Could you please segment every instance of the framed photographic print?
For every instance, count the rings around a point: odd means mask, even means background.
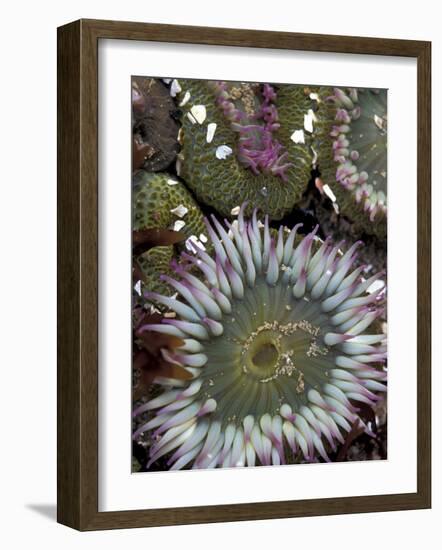
[[[76,529],[87,530],[426,508],[431,507],[430,442],[430,158],[430,43],[426,42],[83,20],[58,29],[58,521]]]

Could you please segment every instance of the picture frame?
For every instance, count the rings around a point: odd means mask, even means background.
[[[58,339],[57,518],[60,523],[82,531],[92,530],[263,519],[431,508],[431,217],[431,42],[420,41],[215,28],[94,20],[79,20],[58,28]],[[119,40],[225,46],[297,51],[415,58],[417,63],[417,280],[417,482],[417,492],[231,504],[110,511],[99,511],[98,496],[99,463],[98,458],[99,425],[98,394],[99,285],[98,252],[99,212],[98,173],[99,106],[98,85],[98,45],[101,40]]]

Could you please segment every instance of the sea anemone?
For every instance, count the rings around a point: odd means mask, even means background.
[[[304,131],[304,122],[312,103],[302,86],[289,85],[277,87],[269,84],[230,82],[180,80],[171,83],[171,93],[176,93],[177,105],[181,112],[181,127],[179,138],[182,148],[177,158],[177,172],[195,194],[198,201],[210,206],[223,216],[229,216],[232,208],[246,201],[267,212],[271,220],[280,219],[289,212],[301,197],[310,178],[313,158],[308,136]],[[295,132],[299,133],[300,138],[293,138]]]
[[[149,173],[143,170],[137,170],[133,177],[133,227],[135,234],[148,234],[148,239],[159,240],[156,245],[161,244],[165,246],[148,247],[150,250],[134,250],[134,262],[140,272],[141,288],[166,292],[171,289],[159,279],[159,275],[163,272],[168,272],[170,262],[176,255],[179,250],[187,247],[192,249],[197,245],[202,246],[200,239],[201,235],[205,230],[202,213],[198,205],[183,183],[170,174],[158,172],[154,173]],[[155,229],[162,231],[156,237],[149,232]],[[174,240],[173,235],[180,237]]]
[[[369,233],[374,233],[381,237],[385,237],[386,229],[387,201],[387,90],[379,90],[348,88],[344,89],[338,88],[331,89],[321,88],[318,98],[323,100],[318,109],[318,136],[319,168],[323,182],[330,185],[337,197],[337,202],[341,210]]]
[[[299,223],[290,232],[281,226],[277,232],[269,227],[268,215],[261,224],[255,208],[251,221],[244,219],[244,204],[236,221],[223,225],[213,216],[206,224],[214,252],[214,257],[199,249],[194,256],[183,253],[181,265],[173,265],[177,277],[162,277],[182,298],[174,299],[153,292],[146,296],[176,313],[175,317],[141,327],[138,332],[151,331],[182,338],[185,344],[171,352],[164,348],[163,355],[167,361],[185,367],[193,376],[191,381],[161,381],[162,391],[134,411],[134,416],[148,414],[133,436],[136,441],[146,431],[150,437],[149,466],[164,456],[170,469],[247,466],[302,462],[330,461],[329,456],[355,426],[372,435],[371,427],[358,414],[358,404],[373,406],[380,398],[377,392],[386,392],[386,374],[382,367],[386,360],[386,337],[381,331],[365,332],[382,313],[383,285],[378,283],[381,273],[363,280],[363,266],[353,269],[359,241],[344,253],[328,239],[319,241],[315,230],[304,236],[298,235]],[[201,279],[186,269],[186,264],[201,271]]]
[[[133,177],[133,229],[137,231],[153,228],[170,229],[183,232],[188,238],[192,235],[199,235],[205,228],[201,211],[198,205],[184,184],[175,177],[167,173],[155,172],[150,173],[143,170],[137,170]]]

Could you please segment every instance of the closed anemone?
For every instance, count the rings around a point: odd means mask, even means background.
[[[354,267],[359,241],[344,252],[328,240],[320,241],[314,231],[304,236],[298,235],[299,225],[288,231],[281,226],[277,232],[269,228],[268,219],[260,223],[255,209],[252,220],[244,220],[244,204],[236,221],[223,225],[214,217],[206,223],[213,255],[200,249],[195,255],[183,254],[182,262],[174,266],[176,277],[162,277],[177,293],[177,299],[149,292],[147,298],[175,312],[176,316],[155,325],[145,325],[141,330],[172,334],[182,339],[185,343],[173,352],[162,350],[167,361],[184,366],[194,377],[188,382],[160,379],[161,392],[134,411],[134,416],[147,415],[133,436],[137,441],[145,431],[150,437],[149,466],[164,456],[170,469],[248,466],[303,462],[329,461],[329,455],[344,443],[346,435],[355,425],[374,435],[358,414],[358,402],[373,406],[386,389],[383,365],[386,359],[386,336],[378,331],[366,332],[380,314],[384,290],[380,284],[374,285],[381,273],[367,279],[362,278],[363,266]]]
[[[384,223],[387,212],[387,90],[367,90],[351,88],[346,91],[336,87],[332,96],[328,99],[336,105],[336,113],[335,122],[330,133],[333,140],[333,155],[337,166],[336,179],[346,190],[353,194],[354,198],[372,222],[382,220]]]
[[[311,100],[305,95],[303,87],[293,85],[276,87],[269,84],[260,85],[251,83],[203,81],[179,79],[181,93],[177,96],[182,125],[179,137],[182,147],[177,159],[177,172],[196,196],[197,200],[215,209],[220,215],[229,216],[232,209],[245,200],[267,212],[271,220],[278,220],[290,212],[300,199],[311,176],[312,154],[308,138],[296,143],[290,138],[295,130],[303,127],[305,118],[311,106]],[[195,120],[194,114],[203,110],[202,124]]]

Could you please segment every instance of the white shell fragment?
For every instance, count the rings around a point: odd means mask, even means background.
[[[152,314],[156,313],[160,313],[161,315],[161,311],[156,307],[152,304],[151,304],[149,308],[150,313]]]
[[[196,124],[197,121],[196,120],[193,115],[189,112],[188,111],[187,116],[188,118],[192,124]]]
[[[209,123],[207,127],[207,132],[206,139],[207,143],[211,143],[215,134],[216,128],[217,128],[217,124],[215,123]]]
[[[237,206],[231,209],[231,215],[234,216],[238,215],[240,211],[240,206]]]
[[[316,151],[313,147],[311,147],[312,154],[313,154],[312,164],[315,168],[318,159],[318,155]]]
[[[232,148],[226,145],[220,145],[216,150],[216,157],[221,160],[225,159],[230,155],[233,153]]]
[[[170,94],[172,97],[176,97],[177,94],[181,92],[182,89],[179,83],[176,79],[173,79],[170,88]]]
[[[180,205],[169,211],[180,218],[183,218],[187,213],[188,212],[188,208],[181,204]]]
[[[384,120],[380,117],[378,115],[374,114],[374,122],[377,127],[381,130],[384,128]]]
[[[138,282],[134,285],[134,289],[137,293],[137,294],[141,296],[141,281],[136,281]]]
[[[328,184],[324,184],[322,189],[326,196],[333,202],[337,201],[336,200],[336,197],[332,190]]]
[[[173,186],[178,184],[179,182],[176,180],[174,180],[170,178],[167,180],[167,184]]]
[[[189,100],[191,96],[190,92],[188,91],[186,91],[184,96],[182,100],[179,104],[179,106],[184,106]]]
[[[304,129],[310,133],[314,132],[313,131],[313,121],[312,117],[308,114],[306,115],[304,115]]]
[[[234,238],[232,237],[234,236],[233,229],[238,228],[239,224],[238,219],[234,219],[231,224],[231,226],[229,229],[228,234],[230,238]]]
[[[208,240],[207,236],[205,234],[201,233],[199,236],[200,241],[204,243],[206,243]]]
[[[191,235],[185,242],[185,245],[188,250],[194,253],[196,253],[198,248],[205,251],[205,247],[195,235]]]
[[[304,131],[301,129],[299,130],[295,130],[293,133],[290,137],[291,140],[296,144],[301,143],[305,143]]]
[[[384,288],[385,284],[381,279],[379,279],[375,281],[368,287],[367,292],[367,293],[371,294],[383,288]]]
[[[179,231],[186,225],[185,221],[181,220],[176,220],[174,224],[173,229],[175,231]]]
[[[190,111],[193,116],[198,123],[202,125],[205,120],[207,115],[206,108],[204,105],[195,105],[191,107]]]
[[[313,121],[317,120],[315,115],[312,109],[309,109],[307,114],[305,115],[304,116],[304,129],[310,133],[313,133]]]

